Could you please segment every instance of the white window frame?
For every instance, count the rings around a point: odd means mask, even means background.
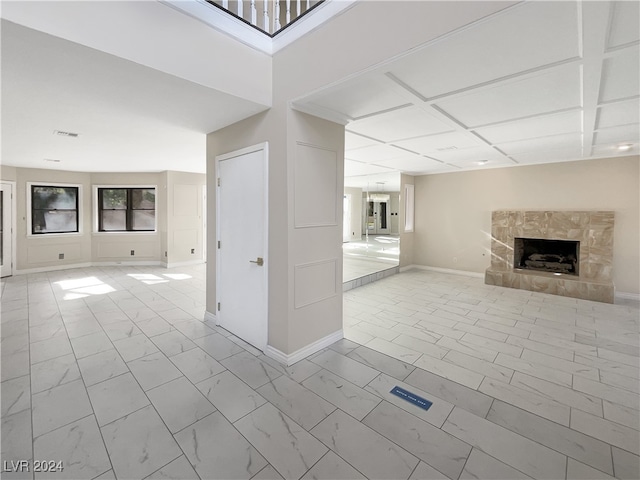
[[[83,235],[83,186],[80,184],[72,184],[57,182],[45,182],[40,181],[36,182],[26,182],[26,202],[27,238],[47,238],[56,237],[79,236]],[[73,187],[78,188],[78,232],[58,232],[34,234],[33,232],[32,217],[32,186],[53,187],[60,187],[64,188],[69,187]]]
[[[149,184],[141,185],[137,184],[133,185],[113,184],[101,185],[92,185],[93,194],[92,197],[93,226],[92,235],[99,235],[157,235],[158,231],[158,195],[159,191],[158,186]],[[156,190],[156,205],[153,231],[99,231],[99,217],[100,213],[98,199],[98,189],[150,189],[152,188]]]
[[[414,184],[404,184],[404,233],[409,233],[414,232],[415,209]]]

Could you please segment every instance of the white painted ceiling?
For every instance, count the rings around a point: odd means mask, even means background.
[[[174,170],[201,173],[206,171],[206,134],[243,119],[267,108],[263,105],[212,89],[94,49],[2,20],[2,165],[77,171],[121,172]],[[55,130],[79,133],[77,139],[54,134]]]
[[[303,111],[334,119],[342,119],[346,124],[346,185],[360,187],[370,174],[379,178],[399,172],[428,174],[498,167],[580,160],[637,154],[640,137],[639,114],[640,3],[636,1],[607,2],[540,1],[521,3],[377,67],[361,75],[299,99],[297,103]],[[630,150],[620,151],[618,146],[630,144]]]
[[[298,99],[305,112],[316,109],[319,116],[344,119],[346,126],[346,184],[399,184],[399,173],[424,174],[638,154],[639,136],[640,11],[638,1],[606,2],[524,2],[414,50],[358,76]],[[89,171],[205,171],[205,134],[263,110],[264,106],[202,86],[117,57],[2,20],[2,165]],[[78,139],[53,135],[55,129],[80,133]],[[630,143],[631,149],[623,153],[616,148]]]

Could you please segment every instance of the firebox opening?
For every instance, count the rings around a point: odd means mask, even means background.
[[[523,238],[514,238],[514,269],[523,269],[547,272],[568,274],[578,276],[579,274],[579,254],[580,242],[567,240],[554,240]]]

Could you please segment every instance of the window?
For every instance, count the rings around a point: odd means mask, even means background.
[[[98,232],[147,231],[155,231],[156,227],[155,207],[156,203],[156,188],[143,187],[129,188],[113,187],[97,188],[98,218]]]
[[[48,185],[30,185],[29,204],[31,235],[70,233],[79,233],[79,186]]]
[[[405,214],[405,219],[404,232],[414,232],[414,184],[405,184],[405,188],[404,190],[405,196],[404,200]]]

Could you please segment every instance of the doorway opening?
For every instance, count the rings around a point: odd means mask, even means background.
[[[349,212],[345,209],[343,232],[343,282],[349,282],[397,267],[399,263],[400,244],[399,239],[400,173],[379,175],[345,175],[345,199],[348,195],[351,199]]]

